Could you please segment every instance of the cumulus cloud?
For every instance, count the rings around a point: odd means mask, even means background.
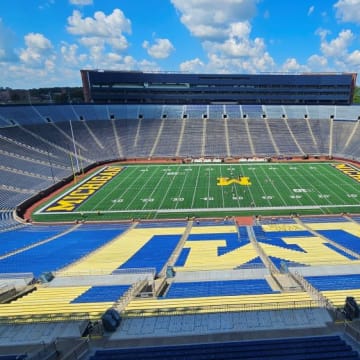
[[[320,48],[323,54],[328,57],[341,57],[345,55],[349,46],[354,39],[354,35],[351,30],[347,29],[348,30],[342,30],[337,37],[328,42],[326,39],[326,35],[320,34],[322,39],[321,43]]]
[[[360,21],[360,0],[339,0],[338,2],[334,4],[334,7],[336,12],[336,16],[340,21],[345,22],[352,22],[359,23]]]
[[[292,57],[287,59],[286,60],[282,66],[282,71],[287,72],[293,73],[300,72],[309,71],[309,68],[305,66],[298,63],[297,59],[296,59]]]
[[[250,20],[256,13],[256,6],[259,0],[224,0],[220,1],[206,0],[170,0],[180,14],[181,22],[188,28],[192,35],[198,37],[201,42],[203,47],[207,54],[208,60],[206,64],[196,59],[183,62],[180,66],[180,69],[200,69],[204,71],[219,72],[223,73],[228,72],[243,72],[272,71],[274,67],[274,61],[271,56],[266,50],[266,45],[264,39],[259,37],[253,38],[251,34],[252,30]]]
[[[351,66],[356,67],[360,67],[360,51],[358,50],[356,50],[354,51],[348,55],[347,59],[347,63]]]
[[[199,58],[195,58],[181,63],[180,66],[180,70],[184,72],[202,72],[204,68],[205,65],[203,61],[202,62]]]
[[[161,38],[157,38],[153,44],[151,44],[147,41],[144,41],[142,45],[147,51],[150,56],[155,58],[158,59],[163,59],[169,57],[170,55],[175,49],[173,45],[170,41],[169,39]]]
[[[315,55],[312,55],[308,58],[307,63],[312,70],[315,71],[324,71],[328,65],[328,61],[326,57],[317,54],[313,54]]]
[[[309,7],[307,15],[309,16],[314,12],[315,8],[314,6],[310,6],[310,9]]]
[[[82,14],[77,10],[74,10],[72,14],[68,19],[67,31],[72,34],[80,36],[80,42],[86,46],[98,46],[102,47],[107,44],[116,49],[121,51],[128,48],[128,42],[123,33],[131,33],[131,24],[130,20],[126,18],[123,12],[119,9],[114,9],[110,15],[107,15],[101,11],[94,12],[94,17],[89,17],[83,18]]]
[[[204,39],[218,39],[226,37],[227,33],[227,24],[235,22],[239,22],[247,20],[253,17],[256,13],[256,5],[259,0],[224,0],[220,1],[206,0],[171,0],[172,3],[181,15],[180,18],[181,22],[185,25],[194,36]]]
[[[75,5],[85,6],[86,5],[91,5],[93,4],[93,0],[69,0],[70,2],[70,4]]]
[[[231,57],[255,57],[264,53],[265,47],[264,39],[259,38],[255,38],[253,41],[250,37],[251,29],[250,23],[246,21],[247,22],[240,22],[231,24],[229,31],[228,38],[224,42],[220,43],[208,42],[204,42],[204,47],[210,52],[219,52]]]
[[[21,61],[26,63],[39,64],[47,60],[49,61],[49,56],[51,56],[51,51],[53,47],[51,41],[44,36],[43,34],[39,33],[30,33],[24,36],[24,41],[25,39],[26,48],[21,51],[20,56]]]

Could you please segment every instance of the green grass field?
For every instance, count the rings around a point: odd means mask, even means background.
[[[193,165],[111,165],[122,170],[114,175],[97,190],[86,190],[82,188],[92,188],[90,184],[107,172],[106,168],[101,169],[40,207],[33,213],[33,219],[38,221],[93,220],[109,220],[138,218],[147,219],[182,218],[189,216],[204,217],[220,217],[236,215],[287,215],[295,213],[304,214],[326,214],[346,212],[353,213],[360,213],[360,182],[335,168],[336,163],[275,163],[211,164]],[[69,206],[68,199],[78,203]],[[249,185],[243,185],[248,181]],[[354,168],[355,172],[360,170]]]

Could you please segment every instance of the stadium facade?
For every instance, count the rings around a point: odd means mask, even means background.
[[[81,70],[85,101],[96,103],[139,103],[162,104],[206,104],[219,103],[248,104],[327,104],[348,105],[352,103],[356,81],[356,73],[314,73],[292,74],[204,74],[127,71]]]

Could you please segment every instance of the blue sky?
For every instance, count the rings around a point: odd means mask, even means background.
[[[167,0],[0,0],[0,87],[31,88],[54,86],[81,86],[80,69],[104,69],[162,71],[179,71],[209,73],[315,72],[360,72],[360,0]]]

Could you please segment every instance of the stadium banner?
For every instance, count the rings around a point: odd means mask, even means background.
[[[350,177],[355,180],[355,181],[360,182],[360,170],[357,169],[347,164],[341,163],[339,164],[334,164],[333,166],[344,174]]]
[[[41,210],[46,213],[59,212],[71,212],[75,210],[91,196],[105,185],[121,172],[123,168],[118,166],[108,166],[85,180],[74,187],[68,192],[67,192],[43,209]]]

